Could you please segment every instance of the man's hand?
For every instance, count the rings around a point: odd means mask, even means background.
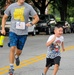
[[[4,14],[3,18],[2,19],[2,27],[1,34],[5,35],[6,34],[5,27],[6,21],[8,17],[8,15]]]
[[[28,27],[33,26],[29,23],[27,23],[26,26]]]
[[[2,29],[1,32],[1,34],[5,35],[6,33],[5,29]]]

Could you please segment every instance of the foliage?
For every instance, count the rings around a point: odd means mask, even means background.
[[[74,17],[74,0],[24,0],[27,2],[33,5],[34,8],[39,10],[40,12],[40,14],[45,14],[45,10],[48,5],[50,6],[51,4],[52,8],[51,8],[53,11],[53,13],[56,8],[58,10],[60,14],[61,20],[67,20],[67,18],[72,17]],[[7,0],[1,0],[0,3],[1,7],[0,5],[0,9],[4,7],[4,3],[5,5],[6,1],[9,1]],[[16,1],[14,0],[9,0],[10,1]],[[49,10],[50,10],[50,9],[49,8]],[[51,12],[52,12],[52,11],[51,10]]]
[[[66,19],[70,20],[67,18],[72,17],[73,17],[74,11],[74,0],[54,0],[56,1],[52,4],[54,8],[58,10],[60,14],[61,20],[66,21],[64,20],[68,20]]]
[[[5,5],[10,4],[16,1],[14,0],[1,0],[0,3],[1,7],[0,5],[0,9],[4,7]]]
[[[0,7],[1,10],[2,6],[3,8],[6,2],[6,0],[1,0],[0,3],[1,6]]]
[[[73,17],[74,17],[74,0],[69,0],[68,5],[68,14],[67,12],[68,16]]]
[[[54,1],[52,0],[47,0],[49,1],[45,0],[31,0],[36,7],[40,10],[40,14],[45,14],[45,10],[46,8],[49,4],[50,3]]]

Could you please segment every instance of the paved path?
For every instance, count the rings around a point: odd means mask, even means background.
[[[21,59],[21,63],[20,66],[17,67],[15,64],[15,75],[41,75],[41,74],[43,71],[45,64],[45,58],[47,50],[46,46],[45,45],[46,42],[48,37],[50,36],[47,35],[35,35],[37,36],[32,37],[34,36],[29,36],[28,38],[22,54],[20,58]],[[66,51],[61,53],[63,54],[62,55],[61,64],[58,72],[57,75],[74,75],[74,59],[73,61],[74,57],[74,34],[66,34],[64,35],[65,39],[65,47]],[[1,52],[0,50],[0,75],[7,75],[7,74],[9,67],[9,58],[8,60],[9,54],[9,48],[8,48],[6,43],[8,42],[8,38],[6,38],[5,41],[4,47],[2,48],[0,48]],[[50,68],[47,74],[47,75],[51,75],[53,70],[54,66]]]

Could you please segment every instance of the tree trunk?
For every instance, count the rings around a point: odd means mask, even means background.
[[[58,12],[60,12],[61,21],[66,21],[67,19],[67,11],[66,10],[62,10],[62,9]]]
[[[65,21],[64,11],[62,10],[60,10],[60,13],[61,21]]]
[[[67,19],[67,0],[63,1],[65,0],[62,0],[62,8],[61,6],[60,11],[61,21],[66,21]]]
[[[40,14],[45,14],[45,8],[40,8]]]

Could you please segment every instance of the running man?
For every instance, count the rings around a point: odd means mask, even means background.
[[[9,16],[11,16],[11,23],[9,35],[9,40],[10,40],[8,44],[10,47],[10,54],[9,58],[10,62],[10,68],[8,73],[10,74],[8,75],[13,75],[14,73],[14,58],[16,62],[16,65],[19,66],[20,62],[19,57],[22,52],[22,50],[26,41],[28,33],[28,27],[34,25],[32,24],[36,24],[39,20],[39,18],[37,14],[31,5],[28,4],[24,1],[26,0],[16,0],[18,1],[12,4],[5,10],[4,15],[2,19],[2,28],[1,33],[5,35],[6,33],[5,28],[5,24],[8,17]],[[32,16],[33,18],[32,22],[30,23],[28,22],[29,16]]]

